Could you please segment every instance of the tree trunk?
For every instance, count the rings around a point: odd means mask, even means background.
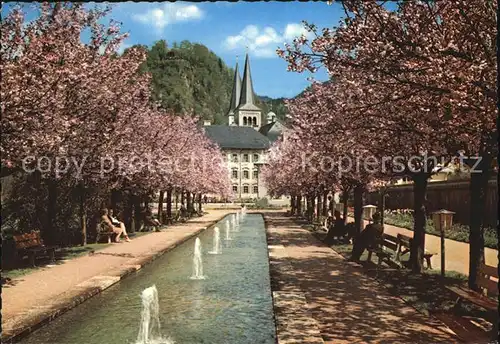
[[[159,195],[158,206],[158,210],[157,214],[159,222],[162,223],[163,223],[164,219],[163,218],[163,211],[164,195],[164,191],[160,191]]]
[[[307,197],[307,221],[310,223],[312,223],[314,218],[314,195],[312,194],[308,194]]]
[[[202,195],[200,192],[198,195],[198,205],[199,209],[198,210],[201,215],[203,211],[202,206]]]
[[[360,185],[357,185],[354,189],[354,211],[355,229],[356,235],[360,233],[363,227],[363,220],[362,216],[363,210],[363,200],[364,186]]]
[[[345,190],[342,194],[343,213],[344,226],[345,225],[347,224],[348,210],[348,204],[349,194],[349,190]]]
[[[192,202],[191,193],[189,192],[187,192],[186,195],[187,206],[186,207],[189,215],[191,214],[192,208]]]
[[[166,210],[167,216],[171,222],[172,218],[172,189],[170,186],[167,190],[166,201]]]
[[[296,207],[296,199],[295,195],[292,194],[290,200],[290,205],[291,209],[290,212],[291,216],[295,215]]]
[[[484,251],[484,225],[483,221],[485,217],[486,204],[489,178],[491,173],[491,156],[483,156],[476,169],[481,173],[471,173],[470,188],[470,222],[469,245],[469,277],[468,282],[469,288],[478,291],[477,279],[480,265],[485,262]]]
[[[47,221],[47,225],[44,232],[44,241],[48,244],[52,245],[57,244],[58,237],[57,229],[55,224],[57,212],[57,182],[52,179],[47,180],[48,192],[48,198]]]
[[[140,197],[138,196],[134,196],[134,216],[135,228],[136,230],[141,228],[142,222],[144,220],[142,214],[141,210]]]
[[[380,191],[379,206],[378,210],[380,213],[381,217],[381,221],[382,227],[384,224],[385,204],[386,192],[386,190],[384,189]]]
[[[87,223],[86,202],[86,192],[83,182],[80,182],[79,187],[79,194],[80,198],[79,211],[81,230],[81,245],[83,246],[87,245]]]
[[[184,205],[185,201],[185,194],[183,190],[181,190],[180,193],[180,202],[181,206]]]
[[[317,214],[317,221],[320,221],[320,219],[322,215],[322,192],[318,192],[317,197],[317,206],[316,210]]]
[[[301,216],[302,214],[302,198],[301,194],[298,194],[296,199],[297,205],[297,216]]]
[[[323,191],[323,193],[322,214],[323,216],[327,216],[328,214],[328,191]],[[332,215],[333,217],[333,214]]]
[[[413,176],[414,211],[414,231],[413,238],[410,249],[410,261],[412,272],[420,274],[423,269],[423,264],[425,245],[426,214],[426,196],[428,180],[428,173],[420,173]]]
[[[114,189],[112,191],[111,189],[110,203],[111,207],[115,212],[115,214],[116,216],[121,209],[120,204],[122,201],[122,193],[120,190]]]
[[[42,176],[40,170],[35,170],[31,175],[32,184],[33,188],[34,197],[34,210],[35,214],[34,219],[32,224],[32,228],[36,230],[43,230],[44,224],[44,212],[43,205],[41,201],[41,196],[43,195],[42,188]]]

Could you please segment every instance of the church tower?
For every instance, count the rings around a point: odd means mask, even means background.
[[[228,124],[231,125],[236,125],[235,122],[235,111],[239,104],[240,95],[241,91],[241,83],[242,83],[238,68],[238,63],[236,63],[234,76],[233,83],[232,93],[231,96],[229,109],[227,114],[228,118]]]
[[[241,86],[240,96],[238,105],[234,112],[236,124],[240,126],[247,126],[252,127],[258,131],[261,126],[261,119],[262,121],[261,109],[256,104],[257,97],[254,92],[250,68],[249,57],[247,53],[246,55],[243,78]]]

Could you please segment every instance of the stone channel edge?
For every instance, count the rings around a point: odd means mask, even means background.
[[[38,307],[40,311],[23,319],[23,324],[9,331],[2,331],[1,337],[1,343],[9,344],[16,343],[31,333],[49,323],[56,318],[114,285],[132,273],[141,269],[153,261],[204,231],[232,213],[230,212],[212,221],[209,221],[207,225],[182,238],[154,254],[135,260],[136,264],[122,266],[117,272],[103,276],[96,276],[78,285],[76,294],[70,298],[47,307]]]

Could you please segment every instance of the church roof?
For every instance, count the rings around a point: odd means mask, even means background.
[[[241,89],[241,85],[242,81],[239,72],[238,68],[238,64],[236,63],[235,69],[235,73],[234,75],[232,92],[230,102],[230,106],[228,111],[228,115],[233,114],[235,109],[238,107],[240,98]]]
[[[243,77],[239,102],[237,109],[240,110],[261,110],[256,104],[257,98],[254,91],[252,81],[248,54],[246,54]]]
[[[272,142],[276,141],[281,135],[284,129],[285,128],[283,124],[277,120],[274,122],[272,122],[265,125],[260,128],[259,131],[262,135],[264,135]]]
[[[254,129],[250,127],[229,126],[223,125],[213,125],[209,126],[205,126],[205,135],[215,142],[223,149],[268,149],[270,146],[270,142],[268,138]]]

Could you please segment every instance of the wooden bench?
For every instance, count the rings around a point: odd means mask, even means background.
[[[370,262],[372,257],[373,252],[378,258],[377,271],[380,269],[382,262],[384,262],[388,265],[392,267],[400,268],[401,264],[395,258],[395,254],[387,249],[397,252],[398,246],[398,242],[397,237],[387,234],[383,233],[381,238],[379,242],[373,247],[367,248],[368,254],[367,261]]]
[[[110,231],[108,226],[107,226],[103,223],[99,223],[97,227],[97,235],[96,242],[99,243],[110,243],[115,239],[116,235],[117,234],[112,231]]]
[[[400,262],[401,255],[402,256],[410,252],[411,242],[414,239],[410,237],[402,234],[397,234],[397,242],[399,246],[398,246],[396,255],[396,259],[399,263]],[[431,258],[435,253],[424,250],[424,259],[426,263],[426,269],[432,269]]]
[[[16,250],[16,254],[20,260],[27,255],[31,266],[35,267],[35,261],[36,257],[48,256],[51,262],[55,262],[55,251],[58,246],[48,246],[44,245],[43,241],[40,234],[40,231],[33,231],[29,233],[18,235],[14,235],[13,237],[15,244]]]
[[[497,267],[481,264],[479,271],[477,282],[481,292],[474,291],[464,286],[446,286],[446,288],[456,294],[458,297],[455,303],[455,307],[459,305],[463,299],[467,300],[489,311],[497,311],[498,307],[498,288],[499,276]],[[494,299],[488,296],[494,296]]]
[[[328,231],[327,224],[327,217],[321,216],[320,215],[319,221],[315,220],[314,222],[313,220],[313,229],[316,230]]]

